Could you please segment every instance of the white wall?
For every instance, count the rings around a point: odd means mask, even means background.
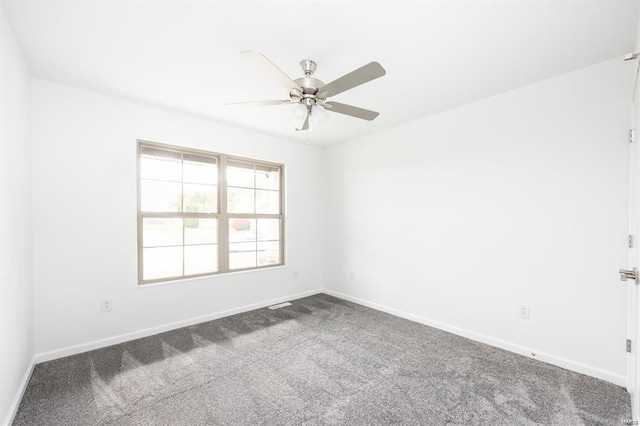
[[[522,353],[536,352],[536,357],[624,385],[626,289],[619,281],[617,269],[627,263],[628,124],[633,64],[623,63],[619,58],[342,144],[326,151],[327,183],[325,190],[325,288],[387,310]],[[518,319],[519,304],[531,305],[531,320]]]
[[[117,336],[188,320],[319,289],[321,285],[322,261],[320,222],[320,151],[316,148],[222,125],[213,122],[38,80],[32,80],[32,148],[35,316],[35,338],[38,360],[48,359],[120,340]],[[141,139],[284,163],[286,178],[286,199],[287,267],[196,279],[168,284],[139,287],[137,283],[136,214],[136,139]],[[99,304],[101,299],[113,299],[112,313],[100,313]],[[85,344],[101,339],[108,340],[94,344]],[[298,278],[294,278],[294,270],[299,271]]]
[[[28,136],[29,88],[30,79],[28,70],[5,18],[4,10],[0,6],[0,71],[1,75],[0,152],[0,289],[0,423],[9,423],[15,409],[24,379],[30,372],[33,358],[32,301],[32,291],[30,266],[31,248],[29,218],[30,213],[29,196]]]

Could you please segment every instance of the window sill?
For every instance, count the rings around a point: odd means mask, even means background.
[[[145,283],[138,283],[136,286],[140,289],[169,285],[182,284],[186,282],[199,281],[206,279],[214,279],[226,277],[233,275],[237,275],[260,272],[267,270],[283,269],[287,267],[286,263],[281,265],[277,265],[259,268],[225,272],[214,274],[194,277],[180,278],[164,281]]]

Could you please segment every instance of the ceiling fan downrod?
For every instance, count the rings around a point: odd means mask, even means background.
[[[310,77],[314,73],[317,68],[317,64],[313,61],[309,59],[305,59],[300,62],[300,65],[306,77]]]

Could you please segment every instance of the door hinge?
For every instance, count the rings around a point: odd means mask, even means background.
[[[633,235],[629,235],[628,238],[628,246],[629,248],[633,248]]]
[[[636,285],[640,285],[640,275],[636,267],[635,267],[631,270],[620,269],[619,272],[621,281],[625,281],[632,280]]]
[[[629,143],[635,143],[636,133],[635,129],[631,128],[628,132],[628,137]]]
[[[632,340],[628,339],[626,341],[626,352],[631,353],[632,349],[631,351],[631,341]]]

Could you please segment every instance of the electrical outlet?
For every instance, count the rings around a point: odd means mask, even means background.
[[[101,301],[101,308],[100,308],[102,313],[109,312],[113,311],[112,310],[112,301],[111,299],[108,299]]]
[[[354,280],[355,279],[355,275],[353,271],[350,271],[349,274],[349,278],[350,280]]]
[[[520,305],[519,310],[519,317],[523,319],[529,319],[530,317],[530,306],[528,305]]]

